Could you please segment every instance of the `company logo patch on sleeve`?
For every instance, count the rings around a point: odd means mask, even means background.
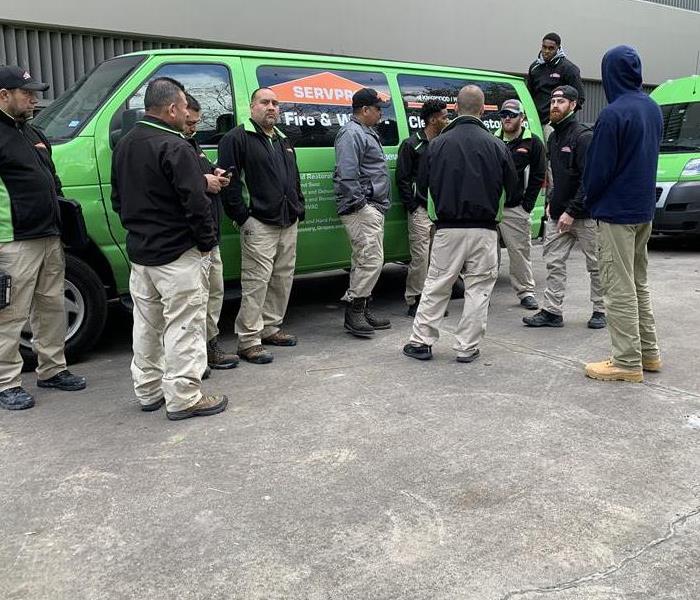
[[[557,78],[557,79],[561,77],[561,75],[560,74],[555,72],[556,73],[551,73],[550,76],[552,78]]]
[[[529,150],[526,148],[521,148],[523,147],[516,149],[516,152],[525,154],[529,153]]]
[[[35,144],[35,147],[38,148],[46,150],[47,149],[46,145],[42,142],[40,142]]]
[[[573,152],[572,151],[571,147],[567,146],[565,146],[561,148],[561,152],[569,153]]]

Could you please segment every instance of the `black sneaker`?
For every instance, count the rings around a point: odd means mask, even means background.
[[[534,296],[526,296],[520,300],[520,306],[528,310],[537,310],[539,307],[538,303]]]
[[[86,388],[86,377],[76,376],[66,369],[58,373],[49,379],[43,380],[37,380],[38,387],[47,388],[53,388],[65,391],[74,391],[81,390]]]
[[[7,389],[0,392],[0,407],[9,410],[25,410],[33,407],[35,403],[34,398],[20,386]]]
[[[425,344],[421,344],[407,343],[403,348],[403,354],[409,357],[414,358],[420,360],[428,360],[432,359],[432,351],[431,346]]]
[[[151,412],[159,410],[165,403],[165,398],[161,398],[153,403],[147,404],[141,404],[141,410],[147,412]]]
[[[529,327],[564,327],[563,319],[561,315],[555,315],[543,309],[534,315],[529,317],[523,317],[523,323]]]
[[[587,323],[588,328],[595,329],[601,329],[606,327],[607,323],[605,313],[597,311],[594,311],[591,317]]]
[[[456,357],[456,361],[460,363],[470,363],[476,360],[480,355],[480,350],[478,349],[471,354],[464,356],[459,355]]]

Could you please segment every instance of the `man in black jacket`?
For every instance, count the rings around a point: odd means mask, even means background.
[[[577,90],[578,94],[577,110],[581,108],[585,99],[585,94],[579,68],[567,58],[565,53],[561,46],[561,37],[555,33],[548,33],[543,37],[541,49],[537,59],[528,68],[527,85],[538,111],[542,125],[546,125],[550,119],[550,98],[554,88],[564,85],[572,86]]]
[[[201,122],[202,110],[200,103],[190,94],[186,93],[188,116],[185,126],[185,136],[196,152],[201,169],[207,183],[207,192],[211,202],[211,206],[217,238],[217,245],[210,251],[211,263],[208,279],[208,295],[206,324],[207,356],[208,366],[212,369],[228,369],[236,367],[239,362],[239,357],[235,354],[225,351],[218,340],[219,329],[218,324],[223,304],[224,294],[223,265],[219,248],[220,236],[220,226],[222,207],[219,197],[219,192],[230,183],[229,178],[224,176],[225,171],[211,163],[196,139],[197,126]]]
[[[47,91],[49,86],[33,79],[28,72],[18,66],[0,67],[0,272],[11,278],[11,303],[0,311],[0,407],[11,410],[28,409],[35,405],[33,397],[21,387],[21,372],[23,363],[19,350],[21,331],[29,317],[33,335],[33,343],[38,356],[38,386],[71,391],[86,388],[85,378],[73,375],[66,368],[64,341],[66,330],[64,302],[64,283],[65,261],[61,237],[61,227],[58,198],[62,192],[51,156],[51,148],[45,136],[27,122],[32,116],[37,103],[36,91]]]
[[[451,295],[452,285],[459,275],[463,278],[465,291],[463,312],[455,330],[457,362],[471,363],[479,354],[479,345],[485,332],[491,293],[497,277],[497,225],[504,201],[514,193],[517,183],[517,175],[509,151],[502,142],[489,133],[480,118],[484,109],[484,93],[475,85],[462,87],[458,95],[458,118],[453,121],[430,144],[419,175],[419,188],[428,190],[428,211],[436,225],[427,279],[414,322],[410,341],[403,348],[404,355],[422,360],[432,359],[432,345],[439,339],[439,327]]]
[[[578,122],[574,114],[578,97],[577,90],[570,86],[560,86],[552,92],[550,116],[554,131],[549,139],[549,153],[553,175],[553,188],[546,210],[547,218],[543,254],[547,269],[547,288],[544,294],[544,309],[532,316],[523,318],[523,322],[530,327],[563,327],[562,308],[565,294],[566,276],[566,261],[577,240],[586,260],[586,266],[590,276],[593,313],[588,322],[588,328],[599,329],[605,327],[605,314],[597,258],[598,246],[597,227],[588,210],[584,206],[584,192],[582,181],[588,147],[592,137],[591,130]]]
[[[250,106],[251,118],[225,135],[219,145],[218,163],[223,169],[234,168],[231,184],[222,194],[225,212],[239,225],[241,232],[241,275],[242,299],[235,325],[239,340],[239,355],[253,364],[265,364],[273,361],[273,356],[263,345],[296,346],[297,338],[281,329],[291,290],[295,266],[298,223],[304,219],[305,210],[295,152],[290,141],[275,125],[279,118],[279,104],[276,94],[270,88],[261,88],[252,93]]]
[[[543,143],[529,128],[524,126],[524,113],[522,105],[518,99],[510,99],[504,102],[499,113],[501,120],[501,127],[494,135],[503,140],[509,149],[518,174],[518,186],[516,192],[504,206],[503,218],[498,227],[499,234],[507,249],[509,258],[511,284],[519,298],[521,307],[534,311],[539,307],[535,297],[535,284],[531,261],[531,227],[530,214],[533,209],[545,179],[546,165],[546,155]]]
[[[415,316],[427,274],[432,236],[434,231],[433,224],[427,213],[427,198],[420,193],[416,184],[420,163],[427,149],[429,141],[438,135],[449,122],[447,106],[445,102],[436,99],[426,100],[421,109],[421,120],[425,125],[401,143],[399,148],[396,166],[396,181],[400,197],[408,213],[408,235],[411,258],[407,273],[405,297],[409,316]]]
[[[116,146],[112,166],[112,204],[127,232],[126,248],[131,262],[130,291],[134,306],[132,375],[136,395],[144,411],[155,411],[165,404],[168,418],[174,420],[216,414],[226,409],[227,397],[203,395],[201,391],[201,376],[207,366],[205,328],[210,252],[218,243],[207,186],[194,149],[183,135],[188,114],[184,89],[178,81],[164,77],[152,80],[147,86],[144,100],[146,115]]]

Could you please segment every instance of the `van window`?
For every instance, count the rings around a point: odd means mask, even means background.
[[[271,88],[278,96],[280,103],[280,128],[292,141],[296,147],[333,147],[337,132],[352,116],[352,94],[364,87],[373,88],[388,102],[391,98],[385,74],[375,72],[332,70],[315,68],[260,66],[257,70],[258,85]],[[390,105],[382,110],[382,121],[375,127],[384,146],[394,146],[398,144],[398,131],[394,106]]]
[[[39,114],[32,124],[41,129],[51,142],[57,142],[64,141],[75,137],[98,109],[128,75],[146,58],[142,55],[133,55],[106,60],[78,81],[67,91],[43,110]]]
[[[662,153],[674,153],[700,151],[700,102],[665,105],[661,106],[664,128],[661,149]]]
[[[143,109],[145,92],[149,81],[159,77],[169,77],[175,79],[184,85],[187,92],[197,99],[202,108],[201,120],[195,137],[202,146],[218,144],[219,139],[234,125],[233,114],[233,102],[230,73],[226,66],[214,64],[168,64],[158,69],[149,78],[127,102],[127,109]]]
[[[440,76],[408,75],[399,75],[398,80],[406,112],[409,130],[413,133],[425,126],[420,116],[420,111],[425,101],[432,99],[442,100],[447,103],[451,118],[456,117],[456,101],[458,92],[463,86],[471,84],[479,86],[485,94],[485,111],[482,119],[487,128],[492,131],[500,127],[501,123],[497,113],[503,102],[508,99],[518,99],[518,95],[515,89],[510,83],[469,79],[452,78]]]

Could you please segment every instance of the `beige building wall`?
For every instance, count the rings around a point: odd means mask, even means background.
[[[13,21],[29,25],[105,31],[249,46],[463,66],[511,72],[524,72],[537,55],[542,34],[551,31],[559,32],[570,58],[579,65],[585,78],[599,79],[601,55],[611,46],[623,43],[634,45],[642,55],[646,82],[655,84],[694,72],[700,41],[700,13],[637,0],[589,0],[585,1],[505,0],[498,2],[391,0],[360,1],[306,0],[259,2],[235,0],[200,0],[191,4],[159,0],[126,0],[92,3],[81,0],[34,0],[30,2],[5,2],[0,10],[0,21]]]

